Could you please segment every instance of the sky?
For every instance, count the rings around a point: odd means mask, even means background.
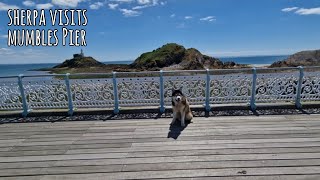
[[[100,61],[114,61],[133,60],[145,52],[151,51],[167,43],[177,43],[189,48],[193,47],[205,54],[217,57],[266,55],[287,55],[304,50],[320,49],[320,0],[0,0],[0,64],[25,63],[58,63],[71,58],[74,53],[79,53],[82,47],[86,56],[91,56]],[[65,27],[86,30],[86,40],[87,46],[83,47],[60,46],[54,47],[7,47],[8,30],[21,29],[21,27],[7,26],[10,21],[7,13],[8,9],[19,9],[25,9],[74,9],[87,9],[88,25],[78,27]],[[61,26],[52,26],[48,23],[46,27],[41,26],[27,27],[31,29],[57,29],[61,31]],[[48,22],[50,17],[47,13]]]

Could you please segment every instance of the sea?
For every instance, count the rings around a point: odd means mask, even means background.
[[[37,71],[32,71],[33,69],[50,68],[58,64],[59,63],[45,63],[41,64],[0,64],[0,77],[7,76],[16,76],[20,74],[29,75],[39,75],[46,74],[49,72]],[[231,61],[233,61],[240,64],[250,64],[256,66],[260,66],[269,65],[277,61],[286,59],[288,56],[284,55],[282,56],[261,56],[239,57],[220,57],[219,59],[224,62]],[[129,64],[133,62],[133,60],[131,61],[113,61],[103,62],[106,64]]]

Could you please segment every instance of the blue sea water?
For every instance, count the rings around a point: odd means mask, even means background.
[[[16,76],[20,74],[29,75],[34,75],[47,74],[47,72],[39,71],[31,71],[29,70],[35,69],[46,68],[50,68],[58,64],[56,63],[46,63],[42,64],[0,64],[0,76]],[[233,61],[240,64],[272,64],[273,62],[286,59],[289,56],[253,56],[249,57],[226,57],[218,58],[221,60],[225,62],[229,61]],[[105,62],[105,64],[129,64],[133,62],[134,61],[107,61],[109,62]]]
[[[224,62],[231,61],[233,61],[239,64],[257,64],[255,65],[264,64],[271,64],[277,61],[284,60],[289,56],[287,55],[284,55],[280,56],[258,56],[240,57],[224,57],[218,58]]]

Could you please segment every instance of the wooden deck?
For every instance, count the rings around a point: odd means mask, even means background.
[[[227,117],[195,118],[195,122],[184,129],[175,126],[169,127],[171,119],[129,120],[96,121],[42,123],[8,124],[0,124],[0,179],[75,179],[79,180],[86,179],[209,179],[255,180],[274,179],[280,180],[285,179],[291,180],[304,179],[320,179],[320,115],[296,115],[284,116],[249,116]]]

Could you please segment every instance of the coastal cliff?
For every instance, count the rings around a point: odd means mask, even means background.
[[[270,65],[272,66],[269,67],[288,67],[307,66],[319,66],[320,64],[320,50],[313,50],[311,51],[302,51],[294,54],[290,56],[285,60],[282,61],[278,61]]]

